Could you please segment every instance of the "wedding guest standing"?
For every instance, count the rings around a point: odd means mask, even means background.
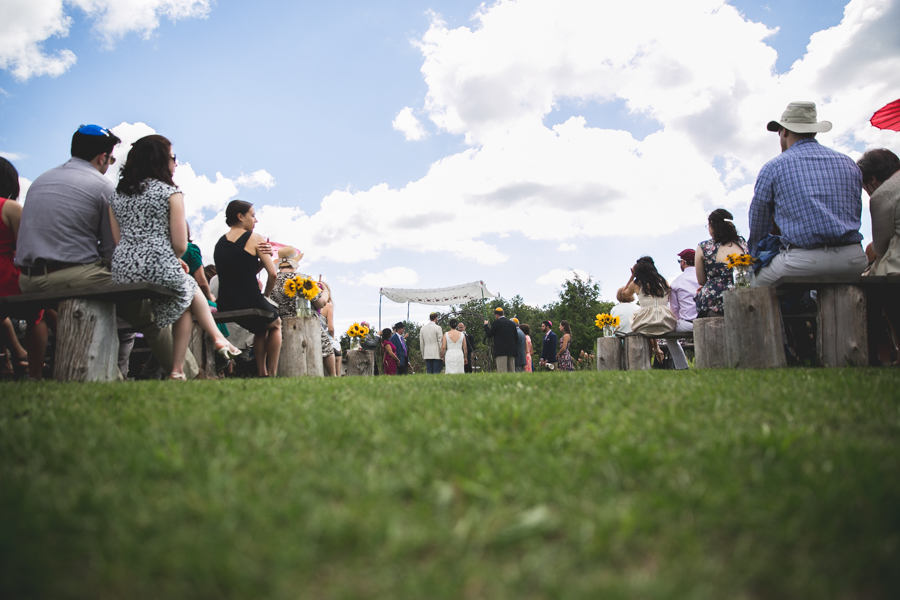
[[[118,284],[145,282],[157,283],[177,292],[178,297],[152,301],[153,318],[158,327],[173,326],[173,363],[169,378],[185,380],[184,364],[191,333],[193,315],[202,329],[214,340],[216,351],[226,358],[237,356],[240,352],[226,340],[215,324],[206,300],[194,279],[186,273],[179,258],[187,249],[188,240],[183,195],[171,180],[177,164],[169,140],[160,135],[151,135],[140,139],[134,143],[121,170],[116,192],[110,200],[110,221],[113,239],[117,245],[112,258],[112,281]]]
[[[441,350],[441,354],[444,361],[447,374],[461,374],[465,372],[464,366],[467,361],[466,342],[465,334],[456,329],[458,323],[456,319],[451,319],[449,323],[450,330],[442,336]]]
[[[574,362],[570,352],[570,347],[572,339],[572,334],[571,329],[567,320],[561,320],[559,330],[562,336],[559,342],[559,349],[557,352],[558,369],[562,371],[574,371]]]
[[[533,372],[533,360],[532,356],[533,350],[532,341],[530,337],[530,326],[527,324],[520,325],[520,330],[524,333],[526,342],[526,359],[525,372]]]
[[[515,361],[517,353],[517,330],[515,324],[504,316],[503,308],[497,307],[494,312],[495,320],[492,326],[489,326],[488,321],[484,320],[484,329],[486,337],[494,339],[494,348],[496,359],[497,372],[501,373],[508,372],[515,372]]]
[[[472,373],[474,368],[475,353],[474,340],[473,336],[466,331],[466,327],[464,323],[460,322],[457,326],[457,330],[461,332],[465,335],[466,341],[467,358],[464,370],[465,373]]]
[[[257,372],[260,377],[276,376],[281,347],[281,322],[276,309],[261,293],[256,276],[262,266],[268,275],[264,296],[270,296],[276,281],[276,272],[271,256],[259,250],[258,246],[263,240],[261,236],[253,232],[257,221],[252,203],[233,199],[225,210],[226,224],[231,228],[216,244],[214,257],[219,283],[218,309],[223,312],[257,308],[269,314],[262,325],[255,319],[235,319],[236,323],[254,334],[253,349],[256,361]]]
[[[715,209],[708,217],[708,228],[711,238],[699,244],[695,253],[696,279],[701,288],[694,298],[699,318],[724,316],[723,293],[734,288],[733,275],[726,265],[728,254],[745,254],[749,251],[746,241],[739,235],[732,221],[733,215],[725,209]],[[702,257],[701,261],[696,261],[696,256]]]
[[[408,351],[406,343],[405,326],[403,322],[398,322],[394,327],[394,333],[390,340],[394,346],[399,360],[397,367],[397,375],[407,375],[409,362]]]
[[[397,370],[400,363],[400,359],[397,354],[396,347],[391,341],[391,328],[385,328],[381,333],[381,344],[383,351],[383,375],[397,375]]]
[[[516,350],[516,355],[515,368],[516,372],[526,372],[527,356],[527,346],[525,333],[521,329],[520,324],[517,318],[512,319],[516,326],[517,341]]]
[[[556,367],[558,338],[552,330],[552,322],[548,320],[542,322],[541,329],[543,336],[542,351],[540,361],[540,365],[548,368],[552,370]]]
[[[328,340],[323,339],[322,343],[323,361],[325,376],[339,376],[340,374],[338,367],[342,359],[339,349],[338,351],[339,344],[335,343],[335,331],[334,310],[335,306],[330,288],[324,281],[319,281],[318,284],[324,297],[326,298],[325,303],[322,307],[316,310],[320,323],[320,325]],[[326,351],[326,343],[330,345],[330,351]]]
[[[426,373],[431,374],[438,374],[442,371],[443,363],[441,359],[443,355],[442,348],[443,333],[440,326],[436,322],[439,315],[437,312],[432,312],[429,316],[429,322],[419,331],[420,347],[426,366]]]

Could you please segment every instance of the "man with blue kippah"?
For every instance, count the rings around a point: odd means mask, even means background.
[[[110,225],[109,199],[115,191],[115,186],[105,175],[116,160],[111,153],[121,140],[110,131],[97,125],[82,125],[72,136],[71,159],[36,178],[28,190],[23,208],[17,242],[16,263],[21,271],[19,285],[24,294],[71,288],[111,285],[110,263],[115,246]],[[117,314],[143,333],[157,360],[167,371],[171,368],[173,357],[171,328],[161,330],[152,323],[149,301],[124,303],[117,306]],[[47,324],[36,324],[34,348],[28,348],[31,378],[40,379],[47,343]],[[196,376],[198,370],[195,360],[189,351],[185,364],[185,372],[188,377]]]

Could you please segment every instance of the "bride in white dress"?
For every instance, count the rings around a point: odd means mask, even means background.
[[[467,361],[467,357],[465,335],[461,332],[457,331],[455,320],[451,320],[451,329],[445,333],[442,340],[441,351],[442,357],[445,362],[445,374],[464,373],[464,367]]]

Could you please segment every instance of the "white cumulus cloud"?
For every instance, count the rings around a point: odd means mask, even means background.
[[[264,169],[260,169],[248,175],[242,174],[233,182],[239,187],[245,188],[264,187],[268,190],[275,185],[274,177]]]
[[[427,132],[419,120],[413,113],[412,107],[404,107],[392,122],[393,128],[403,133],[407,141],[418,141],[427,137]]]
[[[405,267],[392,267],[378,273],[366,273],[358,280],[364,285],[379,287],[410,286],[416,284],[419,280],[419,276],[415,270]]]
[[[43,43],[51,37],[67,38],[73,23],[72,9],[81,10],[93,23],[93,29],[110,47],[115,40],[135,31],[147,39],[159,25],[159,18],[166,17],[173,21],[184,18],[206,17],[210,10],[210,0],[3,0],[0,24],[0,68],[11,72],[16,79],[24,81],[32,77],[46,75],[53,77],[61,75],[76,63],[77,57],[71,50],[64,49],[52,54],[45,51]]]
[[[577,250],[577,246],[575,244],[561,243],[557,249],[558,251],[562,252],[575,251]]]
[[[554,269],[539,277],[535,280],[537,284],[558,287],[568,280],[573,280],[576,275],[584,280],[589,277],[589,273],[581,269]]]

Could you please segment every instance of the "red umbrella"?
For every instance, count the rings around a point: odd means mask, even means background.
[[[896,131],[900,131],[900,99],[888,104],[874,113],[870,121],[872,125],[878,128]]]

